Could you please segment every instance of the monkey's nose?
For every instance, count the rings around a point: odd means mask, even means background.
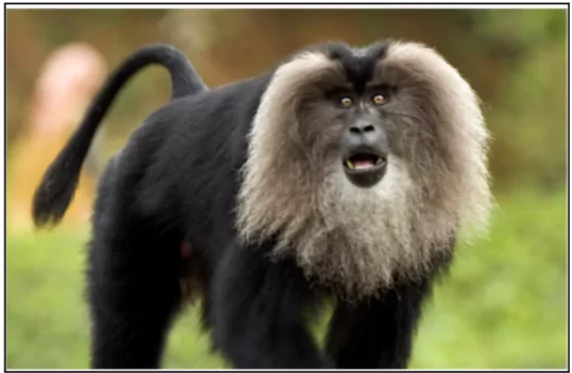
[[[375,132],[375,128],[372,124],[365,122],[360,122],[353,125],[349,128],[349,132],[352,134],[357,135],[363,135],[363,134]]]

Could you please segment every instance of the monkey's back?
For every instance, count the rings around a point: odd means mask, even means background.
[[[261,96],[270,77],[265,76],[220,87],[211,91],[175,99],[152,113],[139,128],[134,131],[118,159],[116,170],[121,179],[115,181],[123,200],[133,205],[140,215],[159,230],[168,229],[187,233],[197,249],[210,252],[218,256],[222,243],[228,241],[228,236],[234,234],[234,215],[235,199],[240,183],[240,170],[246,158],[247,146],[247,136]]]

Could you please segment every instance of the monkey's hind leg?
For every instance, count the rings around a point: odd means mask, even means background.
[[[88,295],[92,321],[91,368],[159,368],[167,332],[180,304],[180,291],[178,274],[179,256],[179,247],[167,237],[152,235],[153,230],[140,220],[135,219],[125,211],[106,211],[102,208],[97,209],[94,218],[94,238],[90,248],[88,279]],[[106,205],[114,210],[122,204],[111,203]]]

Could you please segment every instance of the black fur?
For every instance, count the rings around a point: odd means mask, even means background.
[[[308,317],[329,291],[311,286],[291,257],[277,262],[270,262],[265,255],[272,247],[272,241],[256,248],[240,246],[234,225],[236,197],[241,181],[239,172],[246,159],[248,132],[262,96],[271,78],[270,74],[207,91],[176,98],[154,113],[134,133],[123,150],[110,163],[100,183],[93,220],[93,238],[89,254],[88,291],[92,322],[92,368],[159,368],[167,332],[183,301],[179,280],[182,261],[193,262],[196,291],[202,295],[204,327],[213,331],[214,345],[235,368],[302,368],[345,367],[392,368],[405,367],[410,354],[413,331],[431,280],[427,279],[420,283],[403,283],[377,300],[351,306],[340,301],[333,318],[325,351],[321,352],[307,329]],[[62,166],[62,159],[68,161],[75,150],[69,145],[49,171],[51,176],[69,184],[71,177]],[[60,199],[41,198],[36,215],[44,218],[61,213]],[[96,126],[92,122],[83,126],[71,142],[85,149]],[[180,249],[182,242],[189,242],[191,249],[190,259],[181,258]]]
[[[372,79],[375,67],[378,62],[386,57],[389,41],[381,41],[365,48],[356,55],[356,50],[343,43],[326,43],[310,47],[311,50],[317,50],[322,52],[332,59],[340,62],[346,73],[347,80],[352,83],[353,88],[357,94],[361,94],[365,91],[366,83]]]
[[[424,302],[430,295],[433,282],[437,276],[447,271],[452,259],[453,254],[449,253],[434,258],[433,266],[436,270],[424,278],[400,283],[393,288],[387,290],[378,298],[355,305],[350,305],[339,302],[330,321],[326,343],[326,349],[330,355],[334,357],[336,367],[342,369],[368,369],[372,368],[405,369],[411,356],[413,340],[421,315]],[[450,240],[449,246],[454,246],[454,240]]]

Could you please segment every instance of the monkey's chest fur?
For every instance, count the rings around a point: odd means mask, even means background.
[[[419,187],[409,175],[406,165],[394,159],[385,177],[378,186],[368,189],[359,189],[349,184],[344,175],[335,172],[318,184],[302,183],[298,180],[281,185],[260,187],[266,181],[256,177],[257,187],[249,188],[248,180],[244,186],[239,213],[239,229],[245,241],[255,242],[272,236],[279,237],[272,254],[277,259],[285,255],[294,257],[309,279],[325,287],[334,288],[343,298],[352,299],[374,296],[397,281],[415,279],[425,275],[431,269],[434,259],[450,249],[448,242],[456,222],[447,215],[447,211],[433,208],[429,216],[420,206],[426,205]]]

